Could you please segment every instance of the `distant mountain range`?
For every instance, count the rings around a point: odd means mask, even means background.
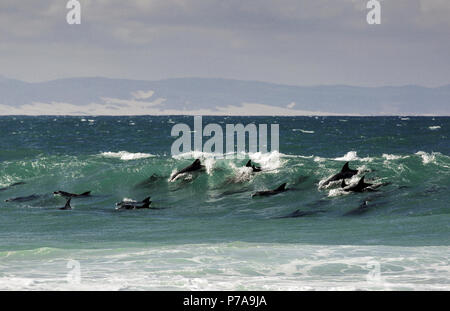
[[[309,87],[282,85],[262,82],[203,78],[181,78],[152,81],[100,78],[70,78],[37,83],[31,83],[0,77],[0,115],[115,115],[170,114],[239,115],[445,115],[450,116],[450,85],[433,88],[414,86],[386,87],[320,86]]]

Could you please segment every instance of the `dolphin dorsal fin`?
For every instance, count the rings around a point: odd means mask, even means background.
[[[146,198],[141,202],[144,203],[149,203],[151,198],[150,196]]]
[[[350,170],[349,166],[349,162],[346,162],[343,167],[342,166],[341,172],[345,172]]]
[[[288,183],[284,183],[281,185],[276,189],[274,190],[279,191],[285,190],[286,184]]]
[[[365,180],[365,176],[362,176],[358,183],[358,185],[361,185],[365,183],[364,178]]]
[[[341,183],[341,188],[344,188],[348,185],[345,183],[345,179],[343,179]]]
[[[63,207],[66,209],[71,209],[71,204],[70,206],[71,198],[69,198],[66,202],[65,206]]]
[[[91,191],[89,191],[82,193],[81,196],[85,196],[90,195]]]
[[[246,167],[252,167],[251,159],[250,161],[249,159],[246,165]]]

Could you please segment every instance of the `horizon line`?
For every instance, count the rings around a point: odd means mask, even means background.
[[[47,83],[62,80],[89,79],[97,79],[120,80],[126,80],[140,82],[156,82],[172,80],[194,79],[209,80],[221,80],[236,81],[254,83],[258,83],[275,85],[293,87],[303,87],[307,88],[322,87],[344,87],[367,88],[377,88],[396,87],[400,88],[405,87],[418,87],[431,89],[435,89],[450,86],[450,82],[441,84],[437,86],[428,86],[417,84],[402,84],[380,85],[376,86],[372,85],[363,85],[341,84],[313,84],[309,85],[289,84],[276,82],[272,82],[260,80],[217,77],[182,76],[156,79],[146,79],[124,78],[117,77],[95,76],[80,76],[64,77],[47,80],[35,81],[28,81],[10,77],[0,74],[0,83],[2,79],[17,81],[30,84],[34,84]]]
[[[40,117],[44,116],[47,117],[142,117],[146,116],[157,117],[193,117],[197,116],[208,117],[284,117],[288,118],[297,117],[346,117],[350,118],[369,117],[426,117],[430,118],[439,117],[450,117],[450,115],[415,114],[403,114],[371,115],[352,115],[344,114],[340,115],[336,114],[326,114],[322,115],[318,114],[304,115],[298,114],[300,115],[214,115],[206,114],[208,115],[192,114],[157,114],[159,115],[152,114],[122,115],[100,114],[92,115],[70,114],[62,114],[58,115],[46,114],[10,114],[12,115],[4,114],[5,115],[0,114],[0,118],[3,117]]]

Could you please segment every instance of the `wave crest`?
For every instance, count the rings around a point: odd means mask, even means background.
[[[125,161],[132,160],[154,157],[155,155],[150,154],[146,153],[132,153],[125,151],[121,151],[117,152],[104,152],[100,154],[101,156],[109,158],[118,158]]]
[[[355,151],[349,151],[342,157],[335,158],[334,160],[339,161],[365,161],[369,162],[373,160],[373,159],[369,157],[363,158],[358,157],[357,152]]]

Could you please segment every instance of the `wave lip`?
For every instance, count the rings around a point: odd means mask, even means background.
[[[104,157],[111,158],[118,158],[125,161],[132,160],[147,158],[151,157],[155,157],[156,156],[148,153],[132,153],[125,151],[120,151],[118,152],[102,152],[100,155]]]
[[[441,126],[429,126],[429,129],[432,130],[437,130],[441,128]]]
[[[431,152],[433,153],[427,153],[423,151],[419,151],[414,154],[420,156],[421,156],[423,164],[434,163],[435,163],[436,158],[436,154],[439,154],[437,153]]]
[[[393,154],[385,154],[385,153],[381,156],[386,160],[393,160],[404,159],[408,157],[408,156],[397,155]]]
[[[363,158],[359,158],[356,151],[349,151],[342,157],[335,158],[334,160],[339,161],[366,161],[371,162],[373,159],[369,157]]]
[[[296,129],[291,130],[295,132],[297,131],[301,131],[300,132],[308,134],[312,134],[316,132],[312,130]]]

